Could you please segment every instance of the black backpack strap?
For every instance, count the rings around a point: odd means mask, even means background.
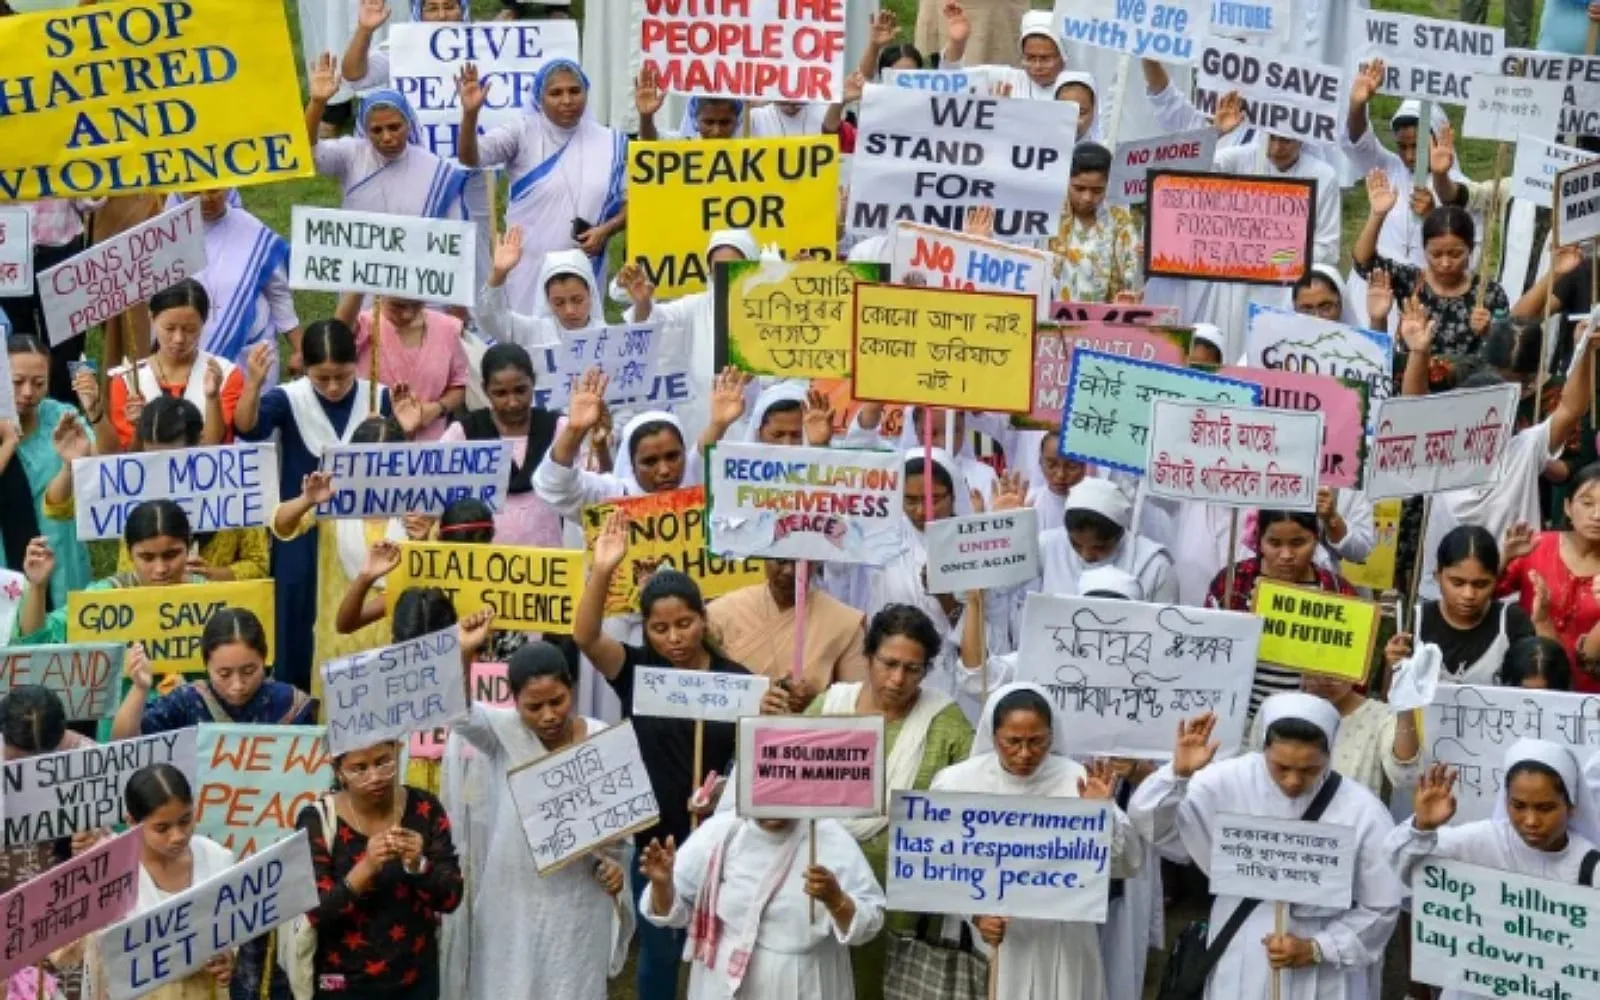
[[[1315,821],[1320,819],[1336,793],[1342,782],[1342,777],[1338,772],[1330,770],[1323,784],[1301,817],[1302,821]]]
[[[1581,863],[1578,881],[1580,885],[1592,888],[1596,885],[1594,880],[1597,866],[1600,866],[1600,850],[1591,850],[1586,853]]]

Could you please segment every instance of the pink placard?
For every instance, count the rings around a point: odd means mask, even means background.
[[[750,797],[751,805],[761,808],[804,808],[827,807],[872,810],[880,777],[875,771],[879,734],[868,730],[758,728],[754,734],[754,761]]]
[[[18,971],[9,978],[7,988],[7,1000],[37,1000],[41,997],[53,997],[60,984],[56,977],[45,972],[36,965]],[[39,984],[42,976],[44,985]]]
[[[1078,302],[1059,300],[1050,305],[1050,321],[1058,324],[1101,323],[1120,326],[1177,325],[1180,321],[1179,308],[1175,306],[1149,306],[1141,304],[1115,304]]]
[[[1156,363],[1182,367],[1187,365],[1192,332],[1189,328],[1149,327],[1097,321],[1052,328],[1040,327],[1036,337],[1034,403],[1029,420],[1055,427],[1060,421],[1071,377],[1071,349],[1079,346],[1096,351]],[[1079,304],[1065,304],[1080,309]]]
[[[14,949],[10,939],[0,958],[0,976],[9,979],[20,970],[36,964],[53,951],[119,921],[133,911],[138,895],[139,832],[136,828],[103,843],[0,896],[0,912],[5,914],[7,928],[15,928],[19,938]]]
[[[1146,276],[1286,286],[1293,284],[1311,268],[1316,219],[1316,184],[1305,178],[1200,173],[1181,171],[1150,171],[1147,183],[1145,270]]]
[[[471,672],[474,700],[495,707],[506,707],[512,704],[507,673],[507,666],[503,663],[485,662],[473,664]],[[438,760],[442,758],[448,735],[448,729],[441,727],[430,730],[413,733],[410,744],[410,756],[415,759]]]
[[[1324,431],[1318,485],[1339,488],[1359,487],[1364,464],[1365,429],[1367,417],[1367,397],[1365,385],[1328,376],[1278,370],[1231,366],[1218,369],[1218,374],[1261,386],[1263,390],[1261,407],[1323,413]]]

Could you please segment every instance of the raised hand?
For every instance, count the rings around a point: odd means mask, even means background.
[[[1438,175],[1448,174],[1455,162],[1455,153],[1453,137],[1453,128],[1447,121],[1433,133],[1430,147],[1429,164],[1432,173]]]
[[[653,298],[654,288],[643,268],[635,263],[627,263],[620,268],[616,279],[619,285],[629,296],[636,307],[648,305]]]
[[[865,77],[859,72],[853,72],[846,77],[842,93],[841,103],[850,104],[859,102],[862,98],[866,81]]]
[[[654,884],[665,886],[671,885],[676,855],[674,838],[669,835],[664,844],[656,839],[652,839],[640,852],[639,871]]]
[[[1514,560],[1528,555],[1534,548],[1536,537],[1535,529],[1527,522],[1519,521],[1510,526],[1502,536],[1500,550],[1502,566]]]
[[[802,405],[804,433],[807,444],[814,447],[826,447],[832,442],[834,414],[829,397],[813,386],[808,391]]]
[[[460,619],[457,626],[460,643],[463,651],[474,655],[485,646],[492,632],[495,614],[493,608],[484,608]]]
[[[91,440],[83,425],[75,415],[67,414],[58,423],[52,435],[52,445],[62,462],[70,466],[74,460],[89,456],[92,452]]]
[[[1211,762],[1220,746],[1220,742],[1211,738],[1218,720],[1213,713],[1208,712],[1191,720],[1179,720],[1177,738],[1172,761],[1173,773],[1180,778],[1189,778]]]
[[[274,345],[266,342],[262,342],[254,346],[247,355],[245,377],[247,382],[257,387],[261,386],[270,374],[272,365]]]
[[[1533,599],[1529,614],[1531,620],[1536,626],[1549,623],[1550,617],[1551,597],[1549,588],[1541,574],[1532,570],[1529,574],[1529,581],[1533,591]]]
[[[970,36],[971,28],[969,17],[961,4],[952,1],[945,3],[942,10],[946,36],[949,41],[959,43],[965,43]]]
[[[1398,200],[1398,193],[1385,172],[1381,169],[1374,169],[1367,174],[1366,183],[1371,216],[1384,215],[1393,210]]]
[[[964,226],[964,231],[971,236],[988,239],[993,237],[995,213],[993,206],[988,204],[984,204],[967,208]]]
[[[363,575],[374,580],[385,577],[399,566],[401,558],[401,549],[395,541],[385,538],[373,542],[368,551],[362,571]]]
[[[523,231],[521,225],[512,225],[495,238],[492,260],[492,271],[491,284],[503,284],[506,278],[523,259]]]
[[[333,477],[331,472],[320,470],[306,474],[302,479],[302,495],[310,502],[319,506],[331,500],[334,492],[332,484]]]
[[[395,385],[391,392],[391,403],[394,417],[408,436],[415,433],[424,423],[423,405],[408,383],[401,382]]]
[[[635,81],[635,107],[641,118],[650,118],[659,112],[664,102],[664,93],[661,88],[656,70],[647,64],[639,73]]]
[[[600,422],[605,411],[605,392],[609,382],[608,376],[600,368],[591,368],[585,372],[574,385],[569,396],[567,415],[568,424],[575,432],[586,434]]]
[[[1437,325],[1421,302],[1420,288],[1407,302],[1401,314],[1401,320],[1399,328],[1400,335],[1408,350],[1415,352],[1431,352]]]
[[[1391,277],[1386,269],[1379,268],[1373,270],[1368,280],[1367,293],[1367,311],[1370,322],[1379,329],[1386,328],[1388,317],[1394,306],[1394,296]]]
[[[124,675],[135,687],[142,691],[148,692],[154,684],[154,673],[143,644],[138,642],[128,644],[125,656]]]
[[[1413,795],[1413,824],[1417,830],[1424,832],[1434,830],[1448,822],[1455,813],[1457,805],[1453,790],[1457,772],[1442,762],[1433,764],[1420,778]]]
[[[1220,99],[1213,117],[1213,124],[1219,133],[1225,135],[1232,132],[1245,122],[1244,100],[1238,91],[1230,91]]]
[[[312,100],[325,103],[333,98],[338,92],[340,85],[338,73],[338,60],[332,53],[324,52],[316,60],[311,68],[309,87]]]
[[[55,569],[56,557],[47,540],[42,535],[30,540],[25,551],[23,566],[24,576],[31,585],[38,587],[47,586]]]
[[[745,393],[751,377],[734,367],[728,366],[715,376],[710,407],[710,422],[725,429],[741,418],[745,411]]]
[[[1095,758],[1085,764],[1085,775],[1078,779],[1079,798],[1094,800],[1109,800],[1113,797],[1118,779],[1114,763],[1107,758]]]
[[[899,26],[897,17],[892,10],[880,9],[872,19],[870,27],[870,41],[875,47],[882,48],[892,44],[898,36]]]
[[[1384,80],[1385,66],[1381,59],[1374,59],[1369,62],[1362,64],[1351,83],[1351,103],[1364,105],[1370,102],[1371,98],[1381,89]]]
[[[594,569],[598,572],[610,573],[614,571],[626,556],[628,541],[629,518],[625,512],[619,509],[612,512],[607,519],[593,546]]]
[[[988,508],[995,513],[1004,511],[1020,509],[1026,505],[1027,489],[1021,470],[1010,470],[997,477]]]
[[[379,29],[390,19],[391,13],[387,0],[362,0],[361,6],[358,12],[357,24],[359,28],[370,33]]]
[[[219,359],[210,356],[207,360],[203,380],[203,391],[207,399],[215,399],[219,397],[224,383],[224,377]]]
[[[487,100],[492,84],[481,80],[476,64],[468,61],[463,67],[460,73],[455,77],[456,88],[463,116],[476,116],[483,108]]]

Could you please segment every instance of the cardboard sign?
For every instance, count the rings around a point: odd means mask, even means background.
[[[926,529],[927,551],[932,555],[927,562],[927,586],[930,594],[954,594],[971,590],[1015,586],[1037,578],[1041,573],[1038,543],[1038,513],[1032,507],[1000,512],[945,519],[930,523]]]
[[[1463,22],[1384,12],[1353,4],[1348,7],[1351,72],[1356,72],[1361,64],[1380,57],[1385,63],[1385,78],[1379,92],[1390,96],[1457,105],[1467,104],[1473,75],[1490,76],[1500,71],[1500,56],[1504,46],[1504,29]]]
[[[1356,488],[1362,484],[1366,453],[1366,430],[1369,420],[1368,389],[1365,384],[1332,377],[1280,370],[1229,366],[1217,369],[1218,374],[1261,386],[1263,390],[1261,404],[1264,408],[1320,414],[1323,420],[1323,435],[1320,448],[1318,485],[1339,488]]]
[[[462,666],[459,630],[454,626],[415,639],[354,654],[321,665],[325,693],[323,707],[328,719],[328,749],[334,756],[408,736],[412,732],[430,729],[464,718],[468,712]]]
[[[1066,163],[1071,151],[1062,149],[1059,137],[1076,135],[1077,110],[1070,102],[1012,100],[926,94],[868,83],[860,108],[860,131],[853,157],[846,228],[850,235],[862,237],[889,232],[899,220],[950,230],[962,230],[968,208],[990,205],[995,211],[993,235],[1004,242],[1039,242],[1057,235],[1066,192]]]
[[[251,443],[91,457],[74,460],[72,470],[78,538],[85,541],[121,538],[128,514],[143,502],[169,498],[183,508],[195,533],[208,533],[230,529],[266,527],[279,499],[279,470],[275,443]]]
[[[1483,485],[1496,479],[1501,457],[1511,441],[1519,387],[1507,384],[1418,396],[1393,397],[1380,404],[1374,417],[1377,427],[1366,479],[1365,494],[1373,499],[1437,493]]]
[[[1177,500],[1190,500],[1248,509],[1276,509],[1313,512],[1316,506],[1323,424],[1322,414],[1157,399],[1149,437],[1146,486],[1152,495]]]
[[[1354,587],[1380,592],[1394,586],[1398,553],[1398,531],[1402,501],[1397,499],[1375,501],[1372,515],[1375,539],[1374,546],[1364,562],[1356,563],[1349,560],[1340,560],[1340,575]]]
[[[973,67],[944,67],[936,69],[887,69],[880,72],[879,83],[904,89],[944,94],[991,95],[994,88],[993,74],[988,67],[977,66]]]
[[[441,157],[454,158],[458,151],[461,110],[454,80],[469,61],[477,66],[480,83],[488,89],[487,99],[478,119],[479,136],[499,127],[519,127],[525,115],[539,113],[531,107],[533,82],[542,68],[552,61],[563,59],[581,62],[578,23],[573,19],[522,22],[488,21],[440,23],[414,22],[391,24],[388,35],[388,56],[393,87],[406,97],[415,113],[422,144]]]
[[[1375,644],[1379,609],[1376,604],[1355,598],[1279,583],[1262,577],[1257,581],[1251,611],[1262,618],[1262,636],[1258,657],[1261,662],[1308,673],[1330,676],[1361,683],[1366,680]]]
[[[1212,168],[1218,136],[1215,129],[1207,128],[1123,143],[1116,148],[1107,185],[1106,202],[1112,205],[1132,206],[1145,204],[1147,199],[1147,177],[1151,170],[1172,170],[1206,172]]]
[[[166,983],[179,981],[202,967],[212,956],[248,942],[318,906],[319,900],[308,835],[302,831],[217,875],[105,930],[97,937],[111,1000],[133,1000]]]
[[[850,376],[854,290],[857,283],[883,281],[886,270],[882,264],[764,259],[759,261],[735,261],[718,264],[715,294],[716,371],[730,364],[747,373],[788,378],[841,378]]]
[[[1059,452],[1065,458],[1139,475],[1145,474],[1154,401],[1158,398],[1185,399],[1201,402],[1255,406],[1260,404],[1261,387],[1197,371],[1114,356],[1080,348],[1072,352],[1069,391],[1060,419],[1061,437]]]
[[[1174,327],[1180,324],[1180,310],[1175,306],[1164,306],[1137,304],[1115,304],[1056,301],[1051,304],[1049,317],[1051,322],[1062,325],[1073,324],[1103,324],[1113,326],[1157,326]]]
[[[60,345],[201,271],[208,263],[199,200],[187,200],[158,216],[112,237],[38,274],[38,293],[51,345]]]
[[[52,866],[49,870],[0,896],[0,912],[6,913],[8,932],[6,947],[0,954],[0,978],[8,978],[41,962],[53,952],[126,917],[137,903],[142,831],[134,829],[100,843],[83,853]]]
[[[23,15],[0,21],[0,52],[5,52],[12,105],[0,120],[0,202],[240,187],[311,176],[313,165],[298,90],[282,85],[297,69],[283,4],[277,0],[240,0],[223,4],[176,4],[155,0],[126,0],[114,12]]]
[[[0,206],[0,297],[24,297],[32,294],[34,286],[31,227],[31,217],[26,206]]]
[[[589,736],[586,740],[511,770],[505,778],[540,874],[545,875],[598,848],[617,841],[658,822],[659,812],[632,724],[626,721]]]
[[[477,242],[475,222],[336,210],[297,205],[293,209],[289,275],[291,289],[339,293],[356,292],[400,299],[471,308],[475,304]]]
[[[632,716],[686,719],[698,721],[734,723],[742,717],[759,715],[762,701],[769,687],[769,679],[764,676],[639,666],[635,671]]]
[[[503,507],[511,471],[511,444],[503,440],[454,442],[440,441],[335,445],[323,452],[321,468],[332,474],[333,497],[316,508],[318,518],[361,518],[402,517],[410,513],[439,517],[450,504],[464,498],[478,499],[498,513]]]
[[[505,663],[482,662],[473,664],[470,673],[470,681],[473,691],[472,701],[491,707],[508,707],[513,705]],[[414,732],[411,737],[408,752],[411,759],[442,760],[449,733],[448,727],[435,727],[430,730]],[[462,747],[463,754],[469,757],[475,754],[469,743]]]
[[[885,743],[883,715],[859,716],[787,716],[746,717],[739,720],[737,757],[739,772],[736,780],[739,816],[756,819],[805,819],[873,817],[883,815],[885,798]]]
[[[582,508],[582,522],[586,546],[591,550],[612,511],[621,509],[629,515],[628,546],[623,564],[613,576],[606,604],[607,614],[629,614],[639,612],[639,592],[650,576],[660,568],[673,568],[690,576],[698,585],[703,598],[709,600],[745,587],[765,582],[761,560],[720,556],[707,550],[706,515],[704,487],[696,487],[626,498]]]
[[[23,685],[38,685],[47,688],[61,700],[68,721],[95,721],[111,717],[117,708],[126,646],[120,643],[86,643],[0,647],[0,691],[7,691]]]
[[[627,259],[638,263],[656,289],[657,301],[707,289],[713,273],[705,252],[712,233],[726,229],[747,229],[759,247],[775,247],[791,260],[802,253],[823,261],[835,257],[840,156],[834,135],[767,139],[739,139],[710,143],[633,141],[628,144],[628,199],[630,217],[649,221],[627,227]]]
[[[1464,138],[1514,143],[1524,134],[1548,140],[1554,140],[1560,120],[1563,92],[1561,84],[1522,78],[1479,74],[1474,77],[1473,95],[1466,107],[1461,133]]]
[[[1217,716],[1217,738],[1228,747],[1242,744],[1249,718],[1251,689],[1262,628],[1260,620],[1252,615],[1182,606],[1031,593],[1025,605],[1018,657],[1018,678],[1042,685],[1064,717],[1072,720],[1065,732],[1069,749],[1076,754],[1165,759],[1171,756],[1171,742],[1162,725],[1170,712],[1186,718],[1209,710]]]
[[[608,407],[621,408],[641,402],[652,389],[658,377],[659,358],[663,341],[661,323],[593,327],[578,331],[562,331],[560,347],[530,352],[535,363],[543,362],[545,369],[535,380],[534,405],[551,411],[564,411],[568,405],[572,388],[589,369],[598,368],[609,377],[604,399]]]
[[[1524,49],[1504,49],[1499,72],[1510,77],[1524,77],[1561,83],[1564,89],[1558,134],[1564,136],[1600,136],[1600,57]]]
[[[1293,285],[1312,267],[1316,226],[1316,183],[1309,179],[1151,171],[1145,233],[1146,272],[1148,276],[1272,285]]]
[[[1030,295],[1038,301],[1040,317],[1047,317],[1056,259],[1052,253],[1023,247],[1016,247],[951,231],[922,226],[909,222],[899,222],[891,232],[889,251],[891,262],[889,281],[901,285]]]
[[[1066,326],[1041,328],[1036,336],[1034,366],[1034,404],[1028,420],[1052,429],[1059,425],[1071,382],[1071,354],[1078,348],[1165,365],[1183,367],[1187,365],[1193,333],[1189,328],[1150,326],[1138,327],[1091,322]]]
[[[325,730],[319,726],[204,724],[198,727],[198,795],[196,805],[196,830],[243,858],[293,835],[300,811],[330,790],[333,776],[332,758],[326,747]]]
[[[1207,33],[1211,16],[1212,0],[1130,0],[1074,0],[1056,3],[1062,41],[1170,64],[1188,65],[1194,61],[1198,40]]]
[[[1559,240],[1559,245],[1568,246],[1600,239],[1600,159],[1566,169],[1558,175],[1556,185],[1558,193],[1552,231]]]
[[[68,596],[67,636],[70,643],[142,643],[154,671],[159,675],[201,673],[205,670],[199,644],[206,624],[214,613],[229,607],[252,610],[261,622],[270,648],[275,634],[275,593],[272,579],[255,580],[73,591]],[[271,647],[265,662],[272,663]]]
[[[762,444],[722,442],[708,451],[708,549],[718,554],[861,563],[883,565],[902,550],[904,459],[898,453],[790,447],[779,451]]]
[[[392,574],[385,594],[391,615],[399,595],[411,587],[436,587],[442,589],[463,617],[485,608],[493,608],[497,629],[563,634],[571,634],[577,605],[583,589],[583,551],[479,544],[403,543],[401,564]]]
[[[1251,303],[1246,334],[1246,362],[1247,367],[1326,376],[1367,384],[1370,418],[1381,402],[1397,392],[1392,373],[1393,337],[1387,333],[1365,330],[1332,321]]]
[[[635,9],[639,27],[639,51],[644,69],[656,72],[663,90],[675,93],[780,101],[842,103],[845,74],[846,15],[844,3],[809,0],[743,0],[737,3],[680,3],[675,0],[646,0]]]
[[[1343,99],[1345,70],[1308,59],[1300,59],[1262,49],[1235,44],[1211,37],[1202,44],[1194,97],[1197,110],[1208,116],[1214,115],[1221,97],[1236,89],[1244,100],[1244,114],[1249,125],[1275,135],[1337,145],[1339,130],[1343,128],[1347,111]]]
[[[1562,145],[1532,136],[1524,135],[1518,137],[1511,175],[1512,184],[1511,193],[1513,198],[1527,200],[1542,206],[1549,206],[1554,201],[1556,177],[1564,170],[1600,158],[1600,154]]]
[[[1347,909],[1353,898],[1356,834],[1353,827],[1317,822],[1225,813],[1217,816],[1208,873],[1214,894],[1326,908]]]
[[[1072,798],[991,795],[942,791],[896,791],[891,794],[889,850],[886,868],[888,905],[897,911],[999,916],[1050,921],[1101,923],[1106,920],[1113,828],[1112,803]]]
[[[5,766],[5,845],[20,846],[118,826],[124,814],[123,792],[128,781],[139,768],[162,763],[174,765],[192,780],[196,774],[196,730],[191,728],[9,761]]]

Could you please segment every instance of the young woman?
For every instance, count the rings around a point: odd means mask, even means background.
[[[797,598],[795,561],[783,559],[762,559],[766,580],[723,595],[709,605],[709,621],[725,652],[737,661],[777,682],[791,682],[791,707],[802,710],[816,694],[839,682],[860,683],[868,673],[862,649],[866,617],[858,610],[845,605],[821,588],[820,581],[811,582],[804,596],[805,608],[804,668],[799,683],[792,683]]]
[[[1349,303],[1344,282],[1335,267],[1318,263],[1292,286],[1292,307],[1296,313],[1330,321],[1363,327],[1371,325],[1369,317],[1362,315]],[[1387,313],[1385,309],[1384,321],[1375,325],[1380,329],[1386,329]],[[1384,281],[1387,288],[1387,276]]]
[[[1061,263],[1054,277],[1058,284],[1058,297],[1073,301],[1110,303],[1138,296],[1143,284],[1143,235],[1138,223],[1127,207],[1105,204],[1112,161],[1111,150],[1096,142],[1082,140],[1072,152],[1066,210],[1063,214],[1059,233],[1049,244]],[[1082,89],[1078,85],[1069,84],[1065,90]]]
[[[134,376],[126,366],[112,370],[108,375],[110,417],[123,450],[142,450],[136,431],[144,404],[160,395],[185,398],[203,412],[205,421],[200,443],[207,445],[220,444],[232,439],[234,413],[243,388],[243,375],[231,361],[200,350],[199,344],[210,313],[210,299],[203,285],[191,277],[154,295],[149,302],[152,332],[158,348],[148,358],[134,363]],[[129,380],[137,381],[136,391],[130,392]]]
[[[1097,101],[1098,88],[1093,74],[1081,71],[1063,70],[1057,77],[1054,84],[1054,100],[1074,102],[1079,108],[1079,116],[1076,137],[1077,144],[1102,142]]]
[[[1495,681],[1498,685],[1539,690],[1570,691],[1572,687],[1570,658],[1559,642],[1539,635],[1519,640],[1510,647]]]
[[[1378,796],[1383,797],[1385,787],[1409,787],[1415,783],[1420,769],[1420,738],[1415,711],[1395,712],[1383,701],[1367,698],[1349,680],[1307,673],[1301,677],[1301,691],[1326,700],[1338,711],[1340,718],[1338,733],[1332,745],[1332,768],[1347,778],[1359,782]],[[1264,724],[1259,714],[1254,721],[1246,743],[1247,751],[1260,751],[1264,742]]]
[[[474,312],[483,333],[500,343],[520,345],[531,352],[561,345],[564,333],[605,325],[604,309],[593,267],[581,250],[560,250],[547,252],[533,287],[533,307],[530,314],[513,311],[506,288],[507,277],[519,266],[523,256],[523,227],[514,224],[496,238],[493,260],[487,282],[480,293]]]
[[[417,398],[422,421],[412,437],[418,440],[437,440],[446,428],[449,414],[464,403],[470,371],[462,338],[463,323],[459,319],[416,301],[383,296],[379,303],[380,325],[375,343],[371,312],[362,308],[360,295],[345,295],[336,311],[336,318],[355,331],[358,371],[371,374],[376,367],[377,381],[398,396],[404,391]]]
[[[1600,692],[1600,596],[1595,592],[1600,571],[1600,463],[1585,466],[1574,476],[1564,508],[1569,529],[1536,533],[1524,522],[1513,526],[1506,536],[1507,563],[1496,592],[1500,596],[1516,594],[1522,607],[1532,616],[1534,628],[1542,635],[1559,640],[1578,668],[1574,681],[1579,692]]]

